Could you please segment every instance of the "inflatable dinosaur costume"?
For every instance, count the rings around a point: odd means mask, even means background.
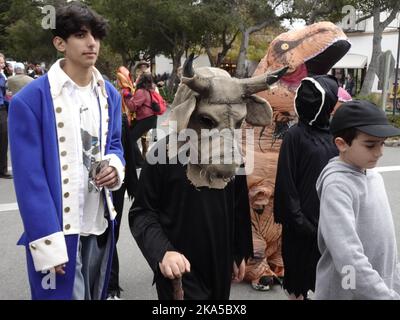
[[[254,252],[254,258],[249,260],[246,269],[245,280],[251,282],[253,287],[258,290],[268,290],[274,278],[278,279],[284,275],[284,271],[281,253],[281,226],[274,223],[273,212],[273,202],[276,170],[281,140],[291,121],[296,121],[296,115],[293,107],[295,93],[302,79],[308,75],[326,74],[336,62],[340,60],[350,48],[350,44],[346,36],[340,28],[329,22],[321,22],[296,30],[280,34],[271,43],[266,55],[259,64],[253,76],[259,75],[269,71],[276,70],[284,66],[289,66],[288,72],[269,90],[257,94],[269,102],[273,110],[273,124],[265,130],[247,125],[247,128],[254,128],[255,146],[247,146],[246,152],[254,152],[255,163],[253,172],[248,176],[248,183],[251,212]]]

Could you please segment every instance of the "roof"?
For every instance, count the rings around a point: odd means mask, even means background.
[[[353,54],[349,53],[351,54],[347,54],[332,67],[332,68],[339,69],[347,69],[345,68],[352,69],[362,69],[366,66],[368,59],[368,57],[363,55],[357,54]]]

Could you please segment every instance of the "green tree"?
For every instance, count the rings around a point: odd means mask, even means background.
[[[4,50],[8,56],[20,61],[42,61],[47,63],[51,63],[57,58],[57,54],[51,42],[52,36],[50,30],[43,29],[42,24],[42,20],[45,16],[42,12],[42,7],[46,4],[57,5],[66,2],[66,0],[49,0],[45,2],[37,0],[15,0],[11,2],[6,11],[2,12],[0,20],[6,22],[5,32],[0,33],[2,37],[0,42],[4,46]]]
[[[149,46],[155,51],[163,54],[172,59],[172,72],[168,84],[168,89],[171,92],[177,80],[177,71],[181,64],[181,59],[184,53],[190,49],[195,50],[201,42],[201,38],[203,34],[204,25],[198,20],[199,16],[200,7],[197,2],[190,0],[155,0],[146,2],[147,6],[143,8],[145,16],[150,18],[146,19],[144,32],[144,38],[149,42]]]
[[[234,21],[237,21],[241,36],[241,42],[237,64],[236,77],[243,78],[246,74],[246,65],[247,51],[250,39],[250,35],[263,29],[269,26],[279,26],[279,21],[275,13],[276,8],[282,1],[249,0],[232,0],[233,11],[232,12]]]
[[[0,0],[0,52],[8,53],[5,51],[5,47],[7,36],[6,27],[10,25],[11,21],[11,17],[9,16],[9,12],[11,5],[11,1],[5,0]]]
[[[121,56],[122,64],[131,69],[134,64],[139,58],[140,54],[146,54],[147,44],[143,41],[141,29],[142,24],[145,18],[143,15],[141,8],[141,3],[144,1],[130,0],[121,1],[119,0],[92,0],[92,6],[97,12],[105,17],[109,23],[109,32],[104,41],[110,50]]]
[[[146,0],[127,0],[123,1],[109,0],[92,0],[92,4],[96,10],[110,20],[110,35],[106,41],[114,51],[119,53],[122,57],[124,64],[131,65],[142,56],[147,60],[151,59],[157,54],[163,54],[172,59],[173,64],[171,77],[168,86],[171,91],[177,78],[177,70],[181,64],[181,58],[185,52],[190,48],[198,48],[198,44],[201,42],[202,26],[198,20],[199,14],[199,5],[191,0],[154,0],[150,1]]]
[[[231,14],[232,10],[232,6],[230,1],[222,0],[204,0],[199,4],[200,8],[200,21],[202,21],[205,27],[202,39],[202,44],[208,56],[211,66],[219,67],[221,65],[227,54],[232,48],[240,31]]]
[[[293,19],[300,19],[304,20],[307,25],[320,21],[328,20],[326,21],[336,22],[340,20],[343,16],[342,10],[343,6],[347,5],[351,5],[357,2],[356,0],[293,0],[290,6],[285,8],[285,13],[282,17]]]

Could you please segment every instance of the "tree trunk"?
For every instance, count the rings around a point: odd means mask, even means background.
[[[223,33],[222,42],[222,50],[217,55],[216,67],[219,67],[222,63],[226,56],[229,50],[231,49],[234,42],[236,38],[239,33],[239,31],[238,29],[229,41],[227,39],[228,35],[227,29],[225,29]]]
[[[246,28],[243,25],[240,29],[242,36],[240,50],[237,63],[237,67],[235,76],[238,78],[243,78],[248,75],[246,75],[246,62],[247,50],[249,43],[250,36],[251,34],[260,30],[266,27],[271,22],[268,20],[262,22],[257,25]]]
[[[214,58],[209,48],[206,48],[206,51],[209,61],[211,67],[215,67],[217,66],[214,62]]]
[[[179,81],[177,73],[178,68],[181,66],[181,58],[184,52],[183,48],[182,50],[178,50],[172,54],[172,60],[173,64],[172,71],[170,78],[169,78],[167,87],[169,92],[172,93],[173,93],[176,85]]]
[[[206,53],[208,57],[209,61],[211,67],[215,67],[215,60],[212,54],[211,49],[211,43],[209,35],[205,35],[204,46]]]
[[[397,3],[392,9],[392,10],[388,17],[382,23],[380,20],[380,12],[381,10],[379,6],[376,6],[373,11],[373,23],[374,27],[373,44],[373,48],[371,60],[360,92],[360,95],[367,95],[371,92],[375,77],[378,70],[378,56],[382,51],[381,47],[382,35],[384,30],[396,17],[397,12],[399,11],[400,3]]]
[[[379,8],[374,10],[374,21],[373,48],[372,53],[371,60],[368,66],[367,72],[359,95],[365,96],[371,93],[372,88],[375,78],[376,73],[377,75],[378,69],[378,56],[382,51],[381,47],[382,35],[384,29],[380,25],[380,12]]]
[[[369,64],[366,75],[364,79],[364,80],[360,94],[364,96],[369,94],[370,93],[371,93],[376,74],[378,73],[378,58],[380,54],[382,51],[381,49],[382,31],[378,32],[377,30],[374,31],[373,40],[373,49],[370,63]]]
[[[246,30],[241,31],[242,35],[242,36],[240,49],[237,62],[237,67],[235,75],[235,77],[240,78],[244,78],[246,75],[246,62],[247,48],[248,48],[250,33]]]

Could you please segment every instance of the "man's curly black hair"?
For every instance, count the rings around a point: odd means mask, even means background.
[[[68,3],[65,5],[56,9],[56,28],[51,30],[54,36],[58,36],[65,40],[66,40],[72,35],[82,30],[83,27],[89,28],[94,38],[102,40],[106,36],[108,23],[106,19],[105,19],[83,3],[76,1]]]

